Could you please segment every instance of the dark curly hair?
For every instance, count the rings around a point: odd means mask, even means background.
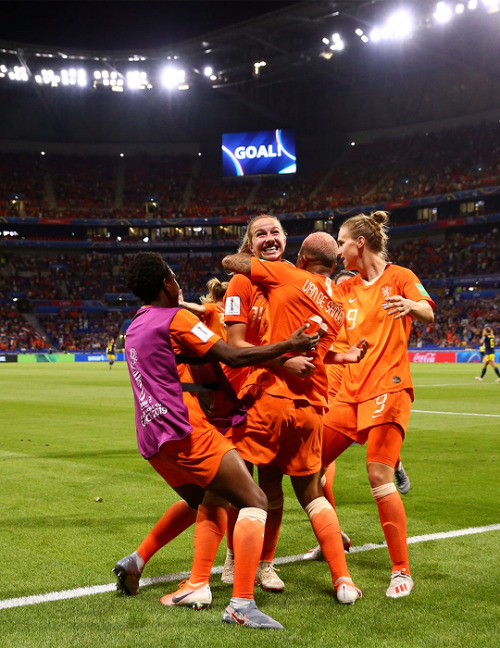
[[[127,282],[128,288],[146,304],[157,299],[159,294],[162,289],[164,279],[172,279],[173,273],[168,264],[159,253],[149,252],[140,252],[133,257],[129,266]]]

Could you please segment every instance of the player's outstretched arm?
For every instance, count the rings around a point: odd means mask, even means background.
[[[332,350],[329,351],[325,357],[325,364],[351,364],[360,362],[366,354],[368,347],[368,343],[366,339],[362,338],[346,352],[339,352]]]
[[[252,256],[250,254],[240,253],[235,254],[227,256],[222,260],[222,265],[226,271],[231,273],[238,274],[242,274],[249,277],[251,276],[251,260]]]
[[[409,315],[418,320],[424,323],[432,323],[434,320],[434,312],[432,307],[429,302],[425,300],[415,301],[403,297],[399,295],[394,295],[387,298],[383,306],[389,316],[394,316],[394,319],[398,319],[406,315]]]
[[[188,302],[184,301],[182,289],[179,292],[179,298],[178,302],[179,306],[186,308],[188,310],[197,314],[201,314],[205,313],[206,307],[202,304],[198,304],[194,302]]]
[[[242,348],[233,348],[221,339],[207,352],[206,357],[210,359],[215,359],[231,367],[236,368],[265,362],[291,351],[308,351],[314,348],[318,344],[320,337],[317,333],[309,335],[304,331],[310,326],[306,324],[294,332],[287,340],[267,345]]]

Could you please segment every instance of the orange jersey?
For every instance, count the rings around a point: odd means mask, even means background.
[[[343,378],[345,368],[345,364],[325,364],[326,368],[328,381],[328,397],[329,403],[331,402],[338,392]],[[332,351],[343,352],[347,351],[350,347],[344,327],[343,327],[331,348]]]
[[[211,330],[226,341],[227,337],[224,322],[224,310],[223,306],[216,303],[208,302],[204,304],[205,308],[205,311],[202,315],[202,322]]]
[[[263,334],[262,343],[273,343],[287,338],[299,327],[307,323],[311,324],[311,332],[315,332],[320,324],[326,329],[315,351],[310,351],[316,370],[310,378],[300,379],[284,369],[277,369],[256,368],[250,372],[247,385],[258,384],[271,395],[298,400],[307,399],[312,406],[323,408],[327,407],[328,388],[326,371],[323,359],[344,324],[344,313],[338,295],[338,288],[329,278],[297,268],[286,262],[267,262],[252,257],[251,266],[252,281],[262,286],[268,298],[268,317],[269,325]]]
[[[237,274],[232,277],[229,283],[224,300],[224,321],[227,323],[242,323],[246,325],[246,332],[245,341],[258,347],[261,343],[260,328],[261,320],[267,306],[267,301],[261,289],[257,286],[253,284],[249,278],[241,274]]]
[[[185,309],[180,309],[171,321],[170,330],[170,338],[175,355],[182,354],[194,357],[201,357],[221,338],[199,321],[198,317]],[[207,418],[200,405],[198,394],[194,392],[183,392],[183,400],[188,410],[189,422],[193,428],[203,429],[214,427],[208,422]],[[178,364],[177,369],[182,383],[195,383],[190,365],[186,364]]]
[[[413,390],[407,349],[409,336],[413,317],[407,316],[397,319],[382,308],[388,296],[400,295],[414,301],[427,300],[434,309],[434,303],[421,284],[417,276],[410,270],[396,265],[388,264],[382,274],[374,281],[366,284],[359,274],[337,287],[341,291],[346,317],[345,326],[349,347],[364,337],[368,342],[368,351],[360,363],[346,365],[344,377],[337,399],[344,402],[363,402],[382,394],[409,389],[413,400]]]
[[[224,300],[224,320],[229,327],[232,323],[246,324],[245,341],[255,346],[260,346],[261,342],[260,328],[263,316],[267,307],[267,301],[261,289],[252,283],[249,278],[240,274],[232,276],[227,289]],[[249,373],[249,367],[234,369],[224,366],[224,372],[235,390],[238,394]]]

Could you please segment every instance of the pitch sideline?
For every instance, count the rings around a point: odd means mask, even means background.
[[[24,597],[0,600],[0,610],[26,606],[55,601],[76,598],[109,592],[116,591],[116,582],[111,584],[84,587]],[[487,525],[489,526],[474,527],[452,531],[415,536],[408,538],[408,544],[439,540],[500,530],[500,524]],[[176,581],[189,577],[189,572],[181,572],[174,574],[168,574],[163,576],[140,579],[141,586]],[[274,564],[283,564],[307,560],[307,553],[274,559]],[[355,547],[351,547],[350,553],[356,553],[387,547],[386,543],[378,544],[369,543]],[[223,566],[213,568],[211,574],[217,574],[222,572]]]

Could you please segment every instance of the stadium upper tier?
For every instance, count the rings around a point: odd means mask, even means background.
[[[0,153],[0,216],[57,217],[61,222],[70,218],[131,219],[179,219],[216,216],[238,218],[243,222],[250,215],[262,212],[283,213],[317,212],[346,209],[359,205],[390,204],[397,205],[414,199],[500,185],[500,124],[490,123],[406,138],[372,142],[333,151],[331,163],[307,172],[301,170],[295,177],[258,178],[244,182],[223,181],[219,163],[197,156],[91,156],[6,152]]]

